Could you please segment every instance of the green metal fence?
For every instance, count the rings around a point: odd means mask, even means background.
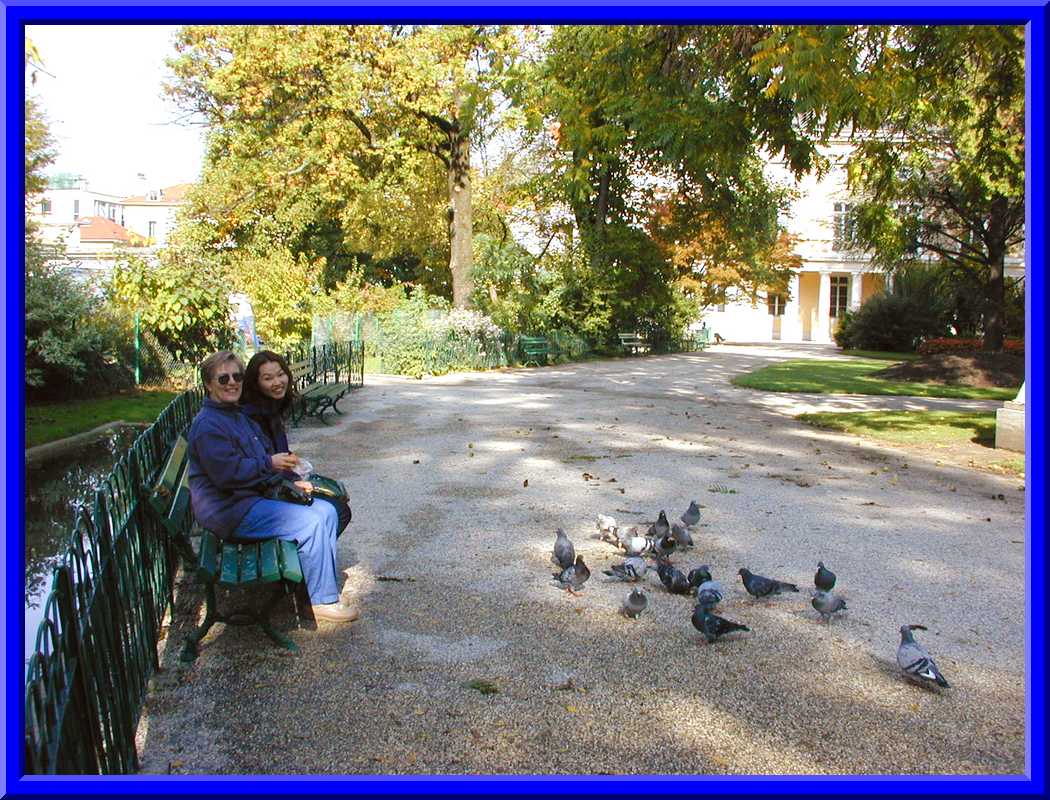
[[[203,390],[193,389],[177,397],[119,460],[107,480],[96,490],[92,507],[81,507],[64,560],[55,570],[27,673],[25,704],[25,769],[27,773],[129,773],[138,767],[134,735],[148,681],[158,664],[157,643],[162,620],[171,602],[177,555],[161,525],[149,514],[144,498],[157,477],[178,434],[185,429],[201,405]]]

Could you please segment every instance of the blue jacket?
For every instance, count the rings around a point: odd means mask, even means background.
[[[244,413],[257,424],[268,439],[265,443],[272,453],[281,453],[290,452],[288,437],[283,418],[274,402],[264,401],[256,403],[243,403],[242,408]]]
[[[192,422],[188,438],[189,448],[189,482],[192,510],[198,522],[221,538],[229,538],[250,508],[261,499],[264,486],[278,475],[274,470],[260,429],[243,414],[240,407],[205,398],[201,409]]]

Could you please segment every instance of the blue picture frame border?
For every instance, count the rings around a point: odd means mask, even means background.
[[[4,44],[2,93],[5,143],[2,219],[6,257],[4,342],[7,391],[3,393],[6,457],[0,473],[7,535],[4,550],[6,644],[3,796],[127,795],[312,794],[640,794],[668,792],[711,795],[751,793],[893,795],[1043,795],[1045,791],[1045,598],[1044,501],[1047,485],[1044,467],[1045,328],[1043,314],[1046,304],[1046,184],[1045,133],[1047,129],[1046,38],[1049,7],[1045,1],[995,6],[958,2],[820,2],[732,6],[721,3],[669,2],[647,8],[632,3],[558,5],[557,0],[494,3],[469,0],[452,5],[399,2],[295,6],[246,2],[212,5],[203,0],[169,3],[117,2],[101,5],[12,0],[0,3],[0,39]],[[628,776],[620,777],[556,776],[465,777],[457,776],[150,776],[52,777],[23,775],[24,685],[22,662],[24,583],[24,462],[24,409],[23,350],[16,347],[24,337],[24,281],[12,266],[23,260],[21,208],[24,164],[16,144],[24,137],[22,35],[25,24],[118,24],[240,23],[261,21],[280,23],[356,21],[360,22],[651,23],[741,23],[761,21],[896,24],[1025,24],[1027,56],[1027,232],[1026,409],[1027,487],[1026,586],[1027,774],[1023,776]],[[975,709],[975,713],[994,713],[994,709]]]

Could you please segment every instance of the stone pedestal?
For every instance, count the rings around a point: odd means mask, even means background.
[[[1003,408],[996,410],[996,428],[995,447],[1025,453],[1025,388],[1023,384],[1015,400],[1005,402]]]

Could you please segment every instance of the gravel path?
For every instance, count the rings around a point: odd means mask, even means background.
[[[293,431],[295,449],[350,487],[355,518],[338,552],[365,613],[353,626],[295,624],[289,602],[278,622],[303,649],[297,657],[270,646],[256,629],[215,625],[193,667],[178,666],[177,651],[191,618],[201,611],[201,594],[189,583],[178,586],[176,619],[139,728],[144,773],[708,773],[1022,773],[1025,767],[1025,496],[1021,481],[951,467],[799,424],[788,415],[860,402],[865,407],[941,407],[926,399],[793,397],[733,388],[728,378],[774,360],[806,354],[835,357],[829,348],[722,346],[698,353],[413,380],[369,376],[336,424]],[[595,515],[609,513],[625,524],[647,524],[663,508],[674,520],[694,497],[704,506],[697,551],[675,560],[683,568],[706,562],[729,590],[722,612],[753,630],[708,647],[690,624],[691,603],[647,579],[650,610],[635,622],[615,614],[627,589],[600,574],[620,556],[595,536]],[[804,594],[753,603],[735,575],[741,566],[809,588],[818,558],[834,569],[851,609],[826,627]],[[906,622],[929,626],[920,637],[953,685],[941,694],[905,683],[896,672],[897,627]],[[579,598],[551,585],[550,546],[556,526],[565,528],[594,573]]]

